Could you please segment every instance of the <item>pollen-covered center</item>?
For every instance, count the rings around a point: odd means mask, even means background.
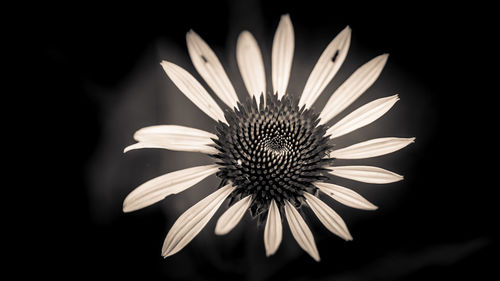
[[[297,103],[286,95],[279,102],[276,95],[267,94],[265,107],[262,97],[258,108],[256,101],[248,101],[244,104],[238,104],[238,109],[226,111],[225,116],[228,124],[220,122],[217,127],[218,140],[216,142],[219,153],[213,156],[221,160],[217,163],[222,166],[217,174],[224,182],[230,181],[237,187],[231,195],[231,203],[249,195],[253,196],[250,211],[254,217],[266,211],[273,198],[281,207],[286,199],[299,208],[303,200],[303,192],[315,193],[316,189],[312,183],[323,178],[323,166],[332,161],[327,156],[331,146],[328,139],[325,135],[326,127],[317,125],[319,121],[318,115],[309,110],[298,108]]]

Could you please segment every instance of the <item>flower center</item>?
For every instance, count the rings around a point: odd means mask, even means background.
[[[317,126],[319,121],[318,115],[307,109],[299,109],[296,101],[286,95],[279,101],[275,95],[267,94],[265,107],[262,97],[258,108],[256,101],[247,100],[244,104],[238,104],[239,109],[225,111],[225,116],[228,124],[222,123],[217,124],[217,136],[216,147],[220,152],[212,157],[219,159],[220,170],[217,174],[224,183],[231,181],[236,187],[235,191],[230,195],[230,204],[249,195],[253,196],[250,211],[254,217],[266,212],[273,198],[280,207],[287,200],[299,208],[303,201],[303,192],[316,193],[313,182],[325,178],[323,167],[332,162],[327,156],[332,147],[329,138],[325,137],[326,126]]]
[[[289,137],[285,137],[280,135],[278,135],[269,140],[265,140],[264,143],[264,148],[273,152],[279,154],[290,151],[292,148],[289,141],[290,139]]]

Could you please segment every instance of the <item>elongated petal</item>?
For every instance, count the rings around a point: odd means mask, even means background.
[[[210,117],[216,121],[226,122],[224,116],[223,112],[214,100],[198,81],[188,72],[182,68],[170,62],[162,61],[161,65],[166,73],[183,94],[189,99],[201,110]]]
[[[239,201],[233,205],[218,219],[215,230],[215,234],[219,235],[223,235],[229,233],[240,221],[243,217],[246,211],[250,205],[252,197],[249,195]]]
[[[322,182],[318,182],[314,184],[324,193],[328,195],[335,200],[347,206],[359,209],[368,210],[375,210],[379,208],[368,201],[360,195],[354,191],[350,189],[338,185],[327,183]]]
[[[124,152],[126,152],[134,149],[147,148],[160,148],[172,150],[198,152],[210,154],[217,153],[217,149],[209,145],[213,144],[212,138],[217,140],[217,136],[202,130],[192,128],[183,126],[171,125],[162,125],[158,126],[152,126],[143,128],[137,131],[133,138],[140,142],[125,148]]]
[[[268,214],[264,232],[264,241],[266,252],[266,256],[273,255],[278,249],[282,239],[282,226],[280,213],[276,203],[274,199],[271,202],[268,212]]]
[[[272,75],[273,91],[278,94],[278,98],[281,99],[286,92],[292,65],[294,49],[294,30],[289,15],[287,14],[282,16],[273,40],[272,55]]]
[[[320,260],[319,253],[317,249],[313,235],[309,228],[301,216],[292,204],[285,200],[285,212],[288,223],[293,236],[301,248],[305,251],[315,260],[319,262]]]
[[[369,88],[378,78],[388,59],[388,54],[384,54],[379,56],[378,56],[366,63],[355,71],[330,97],[327,103],[320,114],[320,124],[324,124],[326,123],[351,104]]]
[[[139,130],[134,133],[134,139],[138,141],[146,141],[155,140],[159,138],[164,138],[177,139],[180,141],[191,138],[198,139],[205,142],[207,144],[212,144],[211,138],[217,139],[216,135],[202,130],[184,126],[176,125],[158,125],[154,126],[145,127]]]
[[[260,49],[255,39],[251,33],[247,31],[243,31],[238,37],[236,51],[236,56],[239,69],[246,87],[251,97],[255,96],[258,106],[259,104],[260,96],[264,93],[264,100],[266,90],[265,71],[263,61]]]
[[[325,203],[316,197],[306,192],[304,194],[307,203],[321,222],[328,230],[342,238],[347,241],[352,240],[352,236],[351,236],[345,223],[341,217],[332,209]]]
[[[238,99],[234,89],[221,63],[213,51],[200,36],[192,30],[187,33],[186,38],[188,50],[193,64],[198,72],[203,78],[212,90],[216,93],[219,98],[231,108],[233,108],[237,106]]]
[[[139,142],[128,146],[124,148],[123,152],[125,153],[130,151],[133,150],[147,148],[152,148],[169,149],[163,144],[155,143],[151,143]]]
[[[310,108],[334,76],[338,71],[345,59],[349,48],[351,35],[351,28],[348,26],[338,34],[329,44],[323,52],[311,73],[307,81],[299,102],[299,107],[306,106],[306,108]]]
[[[210,175],[214,174],[218,170],[219,166],[215,164],[210,165],[199,166],[180,170],[163,175],[153,179],[139,186],[128,195],[124,201],[123,206],[123,212],[129,212],[134,211],[151,205],[163,199],[167,196],[181,192],[194,185]]]
[[[415,138],[402,138],[389,137],[385,138],[379,138],[370,140],[352,145],[348,147],[332,151],[330,154],[330,157],[341,159],[358,159],[374,157],[387,154],[401,149],[414,142]]]
[[[403,176],[397,174],[387,170],[381,168],[369,166],[338,166],[334,167],[327,167],[334,170],[329,172],[329,173],[337,176],[354,180],[362,182],[378,184],[390,183],[399,181],[403,179]]]
[[[230,183],[214,192],[193,206],[181,215],[176,221],[168,233],[164,242],[162,250],[162,256],[166,258],[176,253],[186,246],[203,228],[209,221],[226,198],[235,188]]]
[[[133,150],[147,148],[157,148],[170,150],[174,151],[197,152],[207,154],[217,154],[219,151],[214,147],[203,145],[186,143],[182,144],[175,144],[167,142],[157,143],[159,142],[139,142],[128,146],[124,149],[124,153]]]
[[[330,138],[335,138],[351,132],[369,124],[381,117],[383,115],[399,100],[398,95],[394,95],[392,96],[378,99],[366,104],[352,112],[327,130],[327,135],[330,135]]]

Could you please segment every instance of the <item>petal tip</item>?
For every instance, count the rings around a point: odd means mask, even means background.
[[[219,220],[214,231],[215,234],[219,236],[221,236],[226,234],[230,231],[227,231],[227,229],[225,229],[220,225]]]
[[[383,69],[383,68],[387,62],[389,57],[389,53],[385,53],[380,55],[376,58],[380,61],[377,62],[377,64],[380,64],[379,68]]]
[[[251,34],[248,30],[244,30],[240,32],[239,37],[238,39],[246,37],[251,36]]]
[[[169,252],[162,252],[162,257],[165,259],[170,256],[173,255]]]
[[[265,247],[266,257],[269,257],[273,255],[277,252],[279,248],[279,244],[277,245],[272,246],[267,244],[265,244]]]
[[[123,204],[122,208],[122,212],[125,213],[129,213],[133,211],[134,211],[130,206],[127,201],[127,199],[126,199]]]
[[[320,256],[318,255],[320,254],[316,254],[313,256],[312,257],[316,262],[320,262],[321,260]]]
[[[168,76],[168,72],[172,70],[172,67],[174,64],[168,61],[164,60],[162,60],[162,62],[160,64],[164,70],[167,74]]]
[[[269,257],[275,254],[277,249],[275,250],[270,250],[266,249],[266,257]]]
[[[344,237],[341,237],[346,241],[352,241],[353,239],[353,238],[348,229],[345,229],[344,232]]]
[[[199,36],[193,29],[189,29],[189,30],[186,34],[186,41],[189,49],[189,46],[193,43],[192,40],[193,40],[197,37],[199,37]]]
[[[167,241],[168,237],[168,233],[167,236],[163,244],[161,256],[165,259],[170,256],[174,254],[173,252],[172,254],[172,249],[173,248],[169,247],[169,242]]]
[[[128,146],[123,149],[123,153],[127,153],[128,151],[132,150],[132,146],[134,145],[130,145]]]
[[[133,200],[135,199],[133,196],[134,192],[132,190],[132,192],[128,194],[126,198],[124,199],[122,207],[122,211],[125,213],[129,213],[135,211],[139,209],[141,209],[141,207],[137,207],[137,204],[133,204],[137,201]]]

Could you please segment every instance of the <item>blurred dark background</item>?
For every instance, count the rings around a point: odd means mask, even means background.
[[[21,73],[30,78],[19,85],[29,87],[29,105],[23,108],[31,114],[28,144],[40,146],[39,153],[31,163],[35,171],[33,190],[27,223],[15,222],[28,228],[19,243],[28,248],[18,254],[31,273],[91,278],[96,277],[178,280],[361,280],[486,279],[493,271],[495,200],[491,193],[495,186],[488,180],[491,170],[482,149],[488,147],[493,119],[488,111],[494,92],[488,85],[493,80],[489,68],[493,19],[485,6],[413,4],[389,5],[339,1],[307,1],[300,3],[285,1],[228,1],[178,1],[159,4],[79,5],[29,6],[22,21],[28,28],[15,36],[24,47]],[[162,71],[159,62],[166,58],[194,73],[185,45],[185,33],[192,28],[206,40],[218,54],[241,97],[245,95],[234,57],[234,46],[239,32],[246,28],[256,36],[266,61],[268,78],[272,38],[281,15],[289,12],[295,29],[295,58],[291,84],[299,91],[322,50],[343,27],[349,24],[354,32],[346,62],[316,105],[324,104],[331,92],[361,64],[382,53],[391,54],[380,80],[354,105],[358,106],[373,99],[398,93],[402,100],[379,122],[340,144],[345,145],[370,138],[384,136],[417,137],[416,143],[395,154],[359,163],[378,165],[405,175],[405,181],[385,186],[364,185],[347,181],[340,183],[355,190],[380,207],[375,213],[351,209],[327,200],[345,220],[354,238],[352,242],[344,242],[319,225],[309,211],[307,218],[316,240],[323,261],[316,263],[300,249],[285,226],[283,242],[277,255],[265,258],[262,233],[248,217],[225,238],[213,234],[214,218],[204,231],[179,253],[165,260],[160,255],[164,237],[176,218],[186,209],[215,188],[218,181],[214,176],[182,194],[171,196],[161,203],[131,214],[121,213],[121,203],[127,194],[144,181],[167,172],[203,163],[210,163],[210,159],[189,153],[143,150],[122,154],[122,148],[132,143],[133,132],[141,127],[166,123],[192,126],[209,131],[215,125],[180,94]]]

